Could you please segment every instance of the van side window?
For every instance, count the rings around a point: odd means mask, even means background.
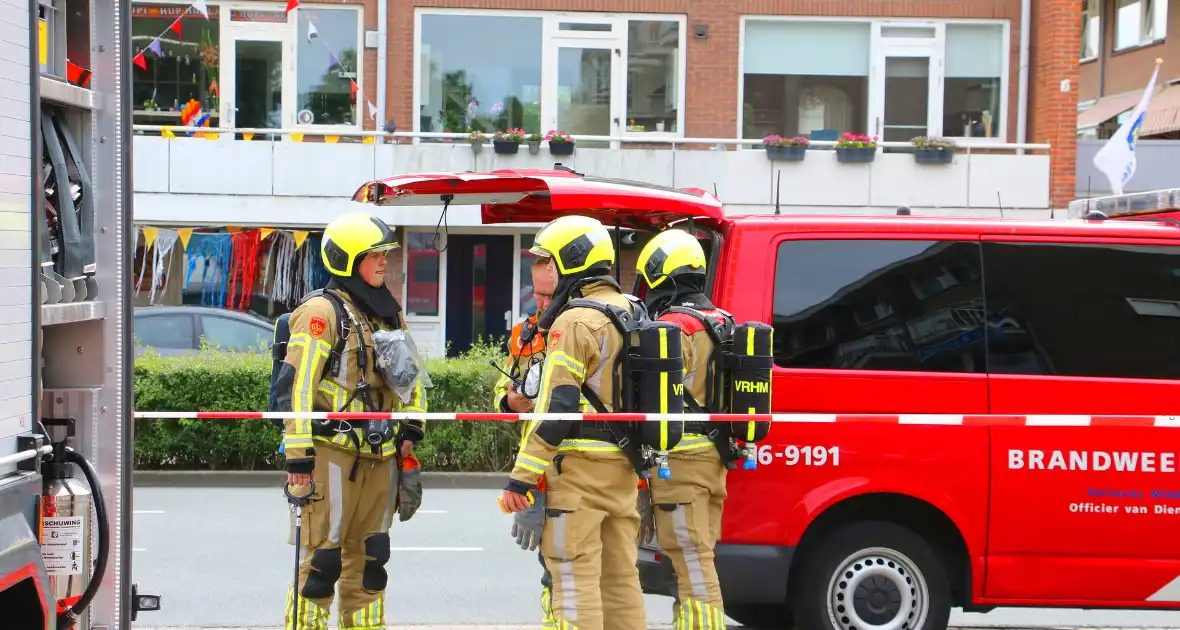
[[[988,360],[990,373],[1029,374],[1089,377],[1176,379],[1180,377],[1180,248],[1150,245],[1010,243],[988,242],[983,244],[987,305],[992,322]]]
[[[893,240],[791,240],[779,245],[775,272],[773,321],[776,365],[789,368],[879,370],[969,373],[983,373],[985,369],[980,247],[978,242]]]

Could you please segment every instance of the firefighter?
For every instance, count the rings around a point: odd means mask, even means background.
[[[500,502],[512,513],[530,509],[528,496],[544,476],[547,483],[545,515],[540,547],[553,582],[550,601],[556,628],[586,630],[643,630],[646,626],[644,602],[638,579],[636,542],[640,521],[637,511],[637,469],[607,422],[548,421],[531,422]],[[585,298],[633,313],[636,308],[622,293],[610,273],[615,253],[608,231],[595,219],[571,215],[552,220],[537,236],[531,253],[553,260],[558,279],[554,299],[539,319],[540,328],[548,331],[546,356],[536,408],[537,413],[585,412],[589,394],[609,408],[616,385],[611,368],[625,341],[606,315],[592,308],[564,308],[570,299]]]
[[[539,378],[529,376],[530,370],[539,372],[544,356],[544,335],[537,325],[538,318],[550,304],[555,290],[556,280],[551,258],[536,257],[531,267],[533,293],[537,312],[514,327],[507,344],[509,355],[495,388],[495,405],[499,411],[506,413],[528,413],[534,409],[534,399],[538,392],[531,389],[534,378],[539,382]],[[534,492],[534,504],[526,510],[515,513],[511,534],[524,550],[537,550],[543,529],[545,502],[545,480],[542,475]],[[543,570],[541,600],[544,630],[556,628],[550,605],[551,576],[545,569],[544,555],[538,550],[538,557]],[[525,393],[519,392],[513,379],[530,384]],[[527,432],[522,430],[521,449],[525,447]]]
[[[678,595],[673,603],[674,625],[685,630],[715,630],[725,627],[722,597],[714,562],[714,546],[719,539],[723,504],[726,497],[726,467],[702,423],[686,423],[684,435],[669,457],[672,474],[670,479],[651,478],[648,498],[641,496],[641,515],[646,525],[653,519],[661,553],[670,559],[676,575]],[[684,230],[665,230],[652,238],[642,250],[637,260],[637,271],[646,286],[645,302],[652,317],[677,324],[681,329],[685,371],[684,386],[686,406],[694,412],[690,398],[703,408],[707,402],[707,389],[714,344],[701,322],[682,313],[669,312],[670,307],[685,307],[696,310],[724,325],[725,319],[705,295],[706,257],[698,240]],[[645,525],[645,538],[651,533]]]
[[[422,420],[327,421],[286,420],[282,448],[286,459],[287,481],[292,496],[307,495],[309,482],[314,480],[314,492],[305,508],[299,545],[302,549],[297,591],[289,589],[284,625],[287,630],[294,630],[293,613],[298,609],[298,630],[326,630],[336,587],[339,583],[339,624],[340,629],[375,630],[385,628],[384,604],[390,546],[389,532],[395,511],[403,522],[413,515],[421,501],[420,478],[415,474],[400,474],[394,460],[411,459],[414,446],[426,436]],[[304,300],[290,316],[290,341],[275,384],[276,407],[283,411],[426,412],[422,372],[407,386],[405,374],[390,373],[383,348],[374,344],[374,333],[407,328],[400,306],[384,284],[387,253],[398,245],[393,232],[382,220],[363,213],[347,213],[327,224],[320,253],[331,278],[324,292]]]

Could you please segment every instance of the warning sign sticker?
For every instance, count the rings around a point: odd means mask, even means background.
[[[47,517],[42,520],[41,554],[49,576],[63,576],[78,575],[82,573],[85,543],[84,519],[79,515],[69,517]]]

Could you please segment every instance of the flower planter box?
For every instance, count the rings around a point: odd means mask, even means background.
[[[478,154],[482,151],[484,143],[483,141],[478,141],[471,140],[469,143],[471,147],[474,154]]]
[[[556,155],[567,156],[572,154],[574,150],[574,142],[550,142],[549,145],[550,151],[552,155]]]
[[[766,146],[766,153],[769,160],[773,162],[798,162],[804,160],[808,147],[804,146]]]
[[[955,153],[955,149],[918,148],[914,152],[914,158],[916,163],[921,164],[951,164]]]
[[[534,155],[538,155],[540,151],[541,143],[540,141],[530,141],[527,142],[529,154]]]
[[[868,163],[874,161],[877,152],[877,148],[840,147],[836,147],[837,161],[845,163]]]
[[[520,143],[516,141],[496,140],[493,142],[494,152],[498,154],[512,155],[518,153]]]

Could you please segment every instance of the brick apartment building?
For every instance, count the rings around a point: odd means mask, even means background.
[[[1131,112],[1142,96],[1157,59],[1163,60],[1156,88],[1139,135],[1143,139],[1180,139],[1180,57],[1180,2],[1173,0],[1084,0],[1080,47],[1080,71],[1078,131],[1082,138],[1108,139]]]

